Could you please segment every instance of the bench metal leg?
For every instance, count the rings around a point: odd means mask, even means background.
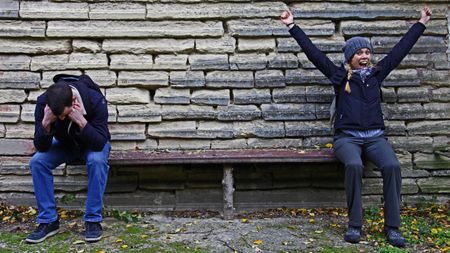
[[[234,189],[233,168],[231,165],[224,165],[223,168],[223,178],[222,182],[223,186],[223,199],[224,197],[223,204],[224,204],[223,215],[224,219],[228,220],[234,218],[234,212],[233,199]]]

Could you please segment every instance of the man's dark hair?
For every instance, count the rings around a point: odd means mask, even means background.
[[[49,107],[55,116],[60,116],[63,112],[65,107],[69,107],[72,106],[72,96],[73,96],[71,87],[65,82],[61,81],[63,82],[58,82],[50,86],[46,92],[46,102]]]

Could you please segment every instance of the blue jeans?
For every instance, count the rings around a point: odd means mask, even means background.
[[[349,225],[357,227],[361,227],[363,218],[362,207],[362,179],[364,167],[361,156],[363,156],[377,166],[381,172],[383,180],[384,211],[385,225],[393,227],[400,227],[400,221],[401,175],[400,164],[393,149],[384,136],[364,138],[358,137],[354,137],[341,133],[334,137],[334,150],[336,157],[345,165],[345,186],[349,216]]]
[[[88,190],[84,220],[91,222],[100,222],[102,219],[103,196],[107,181],[109,169],[108,158],[111,147],[109,143],[106,143],[101,151],[83,150],[79,151],[64,146],[54,139],[51,148],[46,152],[36,152],[30,161],[30,167],[32,175],[36,199],[39,212],[36,221],[39,223],[47,223],[52,222],[58,219],[54,194],[53,177],[52,170],[63,163],[68,163],[80,159],[86,160],[88,179]]]

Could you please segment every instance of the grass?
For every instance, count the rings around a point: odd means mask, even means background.
[[[256,239],[260,239],[264,241],[259,247],[263,251],[274,246],[282,252],[303,252],[292,246],[291,242],[304,242],[307,237],[315,243],[310,243],[307,248],[314,252],[337,253],[375,252],[380,253],[429,252],[450,252],[450,204],[444,205],[437,205],[429,204],[412,207],[403,207],[401,213],[402,224],[401,231],[407,242],[407,249],[394,248],[387,243],[383,233],[384,219],[383,209],[375,206],[366,208],[364,216],[363,237],[364,242],[356,245],[340,243],[340,239],[345,232],[347,219],[346,214],[346,209],[275,209],[246,214],[245,218],[234,221],[252,228],[251,233],[247,235],[247,243],[236,245],[240,247],[253,246]],[[144,213],[112,212],[108,214],[110,222],[101,241],[94,244],[86,244],[82,235],[83,228],[79,213],[60,210],[59,215],[63,217],[64,225],[60,233],[48,240],[36,245],[26,244],[23,240],[30,231],[23,232],[23,228],[32,229],[36,212],[29,207],[13,207],[0,204],[0,253],[7,252],[79,252],[85,253],[92,252],[96,253],[107,252],[169,252],[183,253],[192,252],[205,253],[213,250],[200,247],[193,241],[183,235],[186,231],[190,233],[194,232],[187,226],[179,224],[168,229],[160,224],[150,224],[146,222]],[[283,234],[288,236],[284,245],[284,238],[275,244],[270,242],[269,237],[262,238],[263,234],[281,230],[288,231]],[[270,225],[258,225],[258,219],[270,219],[278,217],[288,217],[293,218],[287,223],[274,223]],[[214,247],[209,244],[201,244],[205,247]],[[308,226],[311,230],[304,230]],[[303,219],[294,219],[301,216]],[[205,219],[203,216],[197,219]],[[286,251],[281,251],[283,247]]]
[[[324,253],[357,253],[361,252],[356,248],[354,247],[344,248],[340,248],[328,247],[330,248],[326,248],[321,252]]]
[[[0,253],[14,253],[19,252],[23,253],[30,252],[54,253],[73,252],[81,252],[85,253],[90,252],[95,253],[112,251],[113,248],[115,251],[126,252],[158,253],[163,252],[186,253],[190,252],[195,253],[207,253],[211,251],[198,247],[192,247],[187,244],[181,243],[174,243],[164,244],[151,242],[141,237],[142,233],[141,229],[128,229],[122,233],[120,237],[125,239],[122,241],[113,243],[107,247],[107,245],[91,244],[84,243],[83,241],[74,239],[69,232],[59,233],[51,238],[39,244],[28,244],[22,240],[28,235],[25,233],[18,233],[0,232]],[[109,248],[109,250],[105,250],[105,248]]]
[[[436,251],[445,252],[450,252],[450,210],[448,205],[423,205],[415,207],[406,207],[402,208],[401,215],[402,224],[400,229],[408,244],[415,245],[419,248],[422,247],[429,247]],[[382,209],[375,207],[370,207],[365,209],[366,226],[365,230],[372,242],[375,242],[380,245],[378,252],[381,253],[394,253],[409,252],[402,249],[394,248],[388,245],[385,239],[383,232],[384,214]]]
[[[55,240],[47,240],[39,244],[27,244],[24,240],[27,234],[25,233],[16,233],[0,232],[0,246],[1,244],[0,251],[1,253],[12,252],[44,252],[53,253],[68,252],[70,251],[71,239],[70,240],[71,235],[67,232],[59,233],[53,237]]]

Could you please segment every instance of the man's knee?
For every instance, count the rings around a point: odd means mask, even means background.
[[[102,166],[106,166],[108,163],[107,157],[102,153],[104,152],[90,152],[87,156],[86,161],[87,165]]]
[[[33,170],[42,166],[45,160],[41,153],[39,152],[38,152],[33,155],[34,156],[30,159],[29,164],[30,170],[33,171]]]

